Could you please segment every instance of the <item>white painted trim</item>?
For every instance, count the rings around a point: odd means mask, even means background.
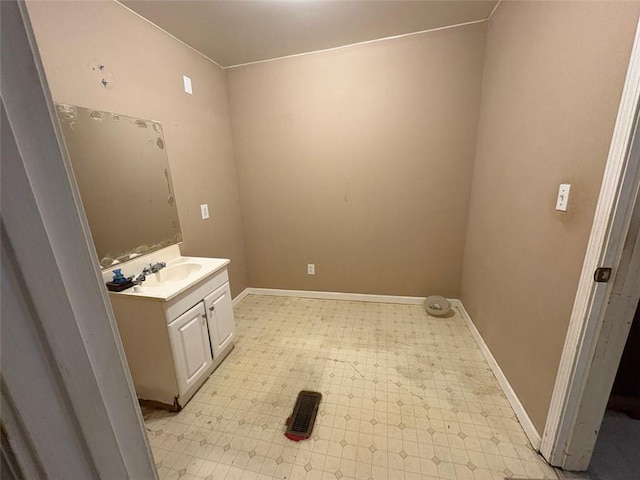
[[[496,11],[500,4],[501,4],[502,0],[498,0],[498,1],[493,9],[489,15],[487,19],[488,20],[490,20]]]
[[[222,70],[226,68],[217,63],[217,62],[198,50],[183,41],[159,26],[122,3],[118,0],[112,0],[116,3],[133,14],[151,25],[164,33],[186,47],[214,64]]]
[[[634,317],[640,296],[640,204],[636,204],[634,211],[634,219],[628,233],[622,257],[599,331],[595,350],[590,362],[588,377],[582,393],[576,416],[576,420],[569,439],[563,452],[564,457],[562,467],[567,470],[587,470],[594,450],[611,391]],[[634,145],[635,154],[640,156],[640,145]],[[640,175],[640,168],[635,174]]]
[[[613,283],[594,283],[592,274],[596,268],[602,266],[612,267],[616,276],[634,201],[638,185],[637,180],[626,174],[631,162],[638,162],[629,156],[640,97],[640,25],[635,38],[603,180],[587,250],[572,312],[541,445],[541,453],[552,465],[564,466],[567,458],[580,452],[570,452],[572,438],[584,392],[590,372],[591,362],[599,340],[601,326],[612,289]],[[624,347],[616,344],[609,348]]]
[[[12,368],[2,370],[2,400],[13,399],[12,415],[16,421],[12,426],[3,421],[3,427],[24,429],[18,435],[26,442],[12,443],[16,433],[7,430],[7,438],[18,460],[35,458],[49,478],[120,478],[157,479],[157,474],[113,314],[100,275],[97,258],[69,161],[62,147],[62,138],[24,1],[0,1],[0,49],[2,64],[0,87],[3,120],[0,127],[2,138],[2,256],[9,261],[2,267],[2,361]],[[6,328],[12,328],[11,342],[5,342]]]
[[[232,299],[232,306],[234,307],[236,306],[246,298],[249,294],[249,288],[245,288],[242,292]]]
[[[533,447],[537,451],[540,447],[541,437],[516,394],[484,340],[471,319],[463,304],[459,301],[456,307],[462,318],[469,329],[472,335],[503,391],[524,431]]]
[[[422,305],[427,297],[394,296],[390,295],[382,295],[335,292],[295,290],[256,288],[250,287],[245,290],[248,294],[291,297],[320,299],[333,300],[353,301],[377,303],[386,303],[416,305]]]
[[[237,68],[247,66],[298,57],[340,50],[353,47],[380,42],[398,39],[428,33],[466,26],[485,22],[489,19],[482,19],[468,22],[440,27],[414,32],[364,41],[346,45],[324,49],[283,56],[269,59],[261,60],[223,67],[225,69]]]

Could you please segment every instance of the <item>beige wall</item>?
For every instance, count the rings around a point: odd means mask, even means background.
[[[113,2],[28,4],[55,100],[162,121],[184,235],[184,254],[230,257],[234,296],[246,286],[406,295],[439,294],[460,297],[540,433],[543,429],[597,199],[640,6],[637,2],[527,2],[503,1],[488,24],[480,24],[228,70],[225,89],[225,75],[215,65]],[[573,184],[568,213],[553,210],[559,183]],[[106,90],[99,82],[102,75],[91,67],[103,62],[114,83]],[[182,93],[182,73],[194,79],[194,96]],[[199,220],[199,203],[209,203],[212,221]],[[240,200],[242,204],[248,272],[245,265]],[[306,263],[316,263],[316,276],[306,275]]]
[[[224,74],[216,65],[114,2],[28,2],[29,11],[54,101],[72,104],[160,121],[163,127],[184,240],[182,251],[184,255],[231,258],[230,275],[233,294],[237,295],[248,285],[243,247],[242,226]],[[184,94],[182,74],[192,77],[194,95]],[[208,202],[211,219],[200,220],[200,206]],[[105,73],[113,82],[107,89],[99,82]],[[100,62],[106,66],[104,72],[94,69]]]
[[[246,251],[251,285],[256,287],[406,295],[440,294],[457,297],[459,293],[482,72],[485,24],[474,25],[227,70],[227,81],[244,219]],[[316,276],[307,276],[307,263],[316,263]]]
[[[502,2],[489,22],[475,165],[461,293],[463,303],[540,433],[544,426],[592,222],[640,8],[638,4],[614,2]],[[572,184],[568,213],[554,211],[559,183]]]

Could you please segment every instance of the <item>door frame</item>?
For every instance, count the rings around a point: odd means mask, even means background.
[[[640,268],[632,269],[620,261],[623,257],[637,262],[640,254],[634,234],[630,229],[632,218],[638,216],[637,198],[640,185],[640,133],[637,127],[640,110],[640,23],[635,36],[628,69],[590,236],[544,431],[541,442],[540,451],[550,464],[569,470],[587,470],[616,373],[629,331],[631,320],[627,323],[624,317],[628,304],[638,300],[640,280]],[[611,280],[607,283],[594,282],[594,271],[600,267],[612,268]]]
[[[2,363],[1,382],[3,453],[8,446],[16,459],[15,476],[26,478],[86,478],[157,479],[157,473],[112,310],[100,272],[98,260],[59,128],[24,0],[0,0],[1,59],[0,110],[2,117],[2,214],[1,220],[2,286]]]

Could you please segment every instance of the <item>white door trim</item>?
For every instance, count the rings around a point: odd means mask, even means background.
[[[578,414],[582,402],[602,402],[602,398],[584,398],[585,387],[592,371],[591,366],[598,343],[603,340],[600,331],[619,265],[634,206],[640,180],[637,175],[639,159],[637,155],[632,155],[631,145],[637,136],[636,125],[640,96],[640,25],[636,32],[627,74],[590,237],[575,300],[541,444],[541,453],[553,465],[569,469],[583,468],[570,457],[580,455],[581,443],[572,435],[579,419]],[[596,283],[592,277],[597,267],[611,267],[613,271],[612,280],[607,283]],[[621,354],[627,336],[623,338],[609,338],[609,349],[619,349]],[[608,397],[609,391],[601,391],[597,397]],[[594,432],[592,440],[594,444],[598,432]],[[610,379],[601,379],[605,383]]]
[[[30,478],[79,478],[157,479],[157,474],[106,290],[103,285],[97,258],[66,153],[63,149],[54,109],[24,2],[15,0],[0,1],[1,60],[2,64],[0,89],[2,121],[2,259],[2,339],[2,385],[3,415],[7,400],[12,400],[9,423],[3,416],[4,432],[23,473]]]

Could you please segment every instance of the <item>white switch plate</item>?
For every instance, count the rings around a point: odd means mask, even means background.
[[[307,269],[308,276],[309,275],[315,275],[315,264],[308,264]]]
[[[555,209],[559,211],[567,211],[570,190],[571,184],[561,184],[559,188],[556,206]]]
[[[184,88],[185,92],[189,94],[193,94],[192,87],[192,83],[190,77],[183,75]]]
[[[209,218],[208,204],[202,204],[200,205],[201,211],[201,215],[203,220]]]

